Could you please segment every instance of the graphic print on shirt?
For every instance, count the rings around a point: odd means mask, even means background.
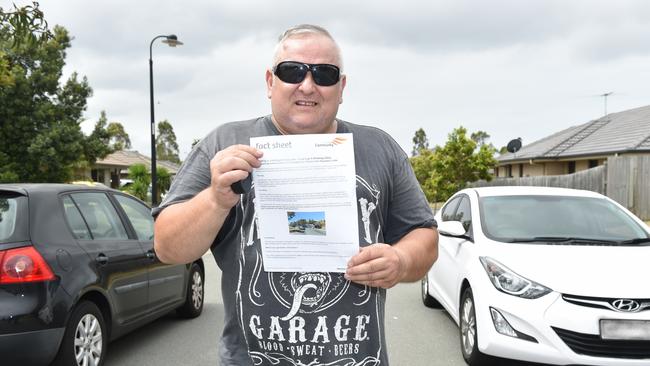
[[[344,278],[343,273],[313,272],[263,272],[263,266],[257,216],[254,209],[254,189],[247,195],[242,196],[241,208],[244,212],[242,225],[239,267],[240,272],[237,295],[239,319],[254,365],[301,366],[380,366],[384,328],[380,325],[383,309],[378,289],[352,283]],[[377,242],[380,238],[380,224],[377,216],[380,192],[361,177],[356,176],[360,241],[362,246]]]

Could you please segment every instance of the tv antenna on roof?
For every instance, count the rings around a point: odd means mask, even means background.
[[[608,92],[600,95],[599,96],[604,98],[604,116],[607,116],[607,97],[613,94],[615,92]]]

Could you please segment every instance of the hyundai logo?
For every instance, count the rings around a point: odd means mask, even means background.
[[[613,300],[612,305],[616,310],[624,312],[632,312],[636,311],[640,308],[640,304],[637,301],[629,299],[618,299],[614,301]]]

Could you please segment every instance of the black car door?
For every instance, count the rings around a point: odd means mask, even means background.
[[[81,192],[71,194],[63,199],[69,222],[79,222],[79,218],[70,220],[70,217],[80,212],[87,235],[83,233],[84,227],[76,228],[71,224],[80,245],[90,257],[90,265],[95,267],[98,278],[98,286],[102,287],[109,298],[113,312],[114,319],[117,323],[122,324],[135,320],[147,311],[147,259],[144,251],[136,238],[129,238],[127,231],[115,208],[105,193],[101,192]]]
[[[150,209],[145,205],[136,199],[123,195],[115,194],[114,197],[128,218],[143,248],[151,259],[148,263],[148,274],[149,282],[148,301],[149,307],[153,310],[157,310],[170,304],[183,301],[184,297],[184,292],[187,281],[187,265],[170,265],[160,262],[154,253],[153,242],[153,220]]]

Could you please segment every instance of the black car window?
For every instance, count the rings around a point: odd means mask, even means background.
[[[452,221],[456,218],[454,218],[454,213],[460,198],[456,197],[445,205],[442,210],[441,215],[442,221]]]
[[[29,224],[28,197],[15,192],[0,191],[0,243],[6,243],[29,240]]]
[[[114,196],[128,217],[137,235],[139,240],[152,240],[154,231],[153,226],[154,222],[151,214],[151,210],[148,207],[132,198],[120,195],[116,195]]]
[[[28,240],[28,232],[26,224],[28,220],[27,203],[27,197],[8,192],[0,192],[0,243],[4,243],[14,241]]]
[[[92,239],[90,232],[80,213],[72,199],[68,196],[65,196],[62,201],[63,201],[64,213],[69,226],[75,238],[84,240],[88,240]]]
[[[93,239],[128,239],[127,233],[115,209],[107,197],[104,193],[96,193],[75,193],[71,195],[73,199],[79,208],[91,232]]]
[[[463,197],[460,202],[454,216],[454,221],[460,221],[463,225],[467,233],[470,229],[472,223],[471,216],[471,211],[470,202],[467,197]]]
[[[17,215],[16,213],[17,203],[15,198],[10,199],[6,198],[0,198],[0,240],[6,239],[12,236],[14,232]]]

